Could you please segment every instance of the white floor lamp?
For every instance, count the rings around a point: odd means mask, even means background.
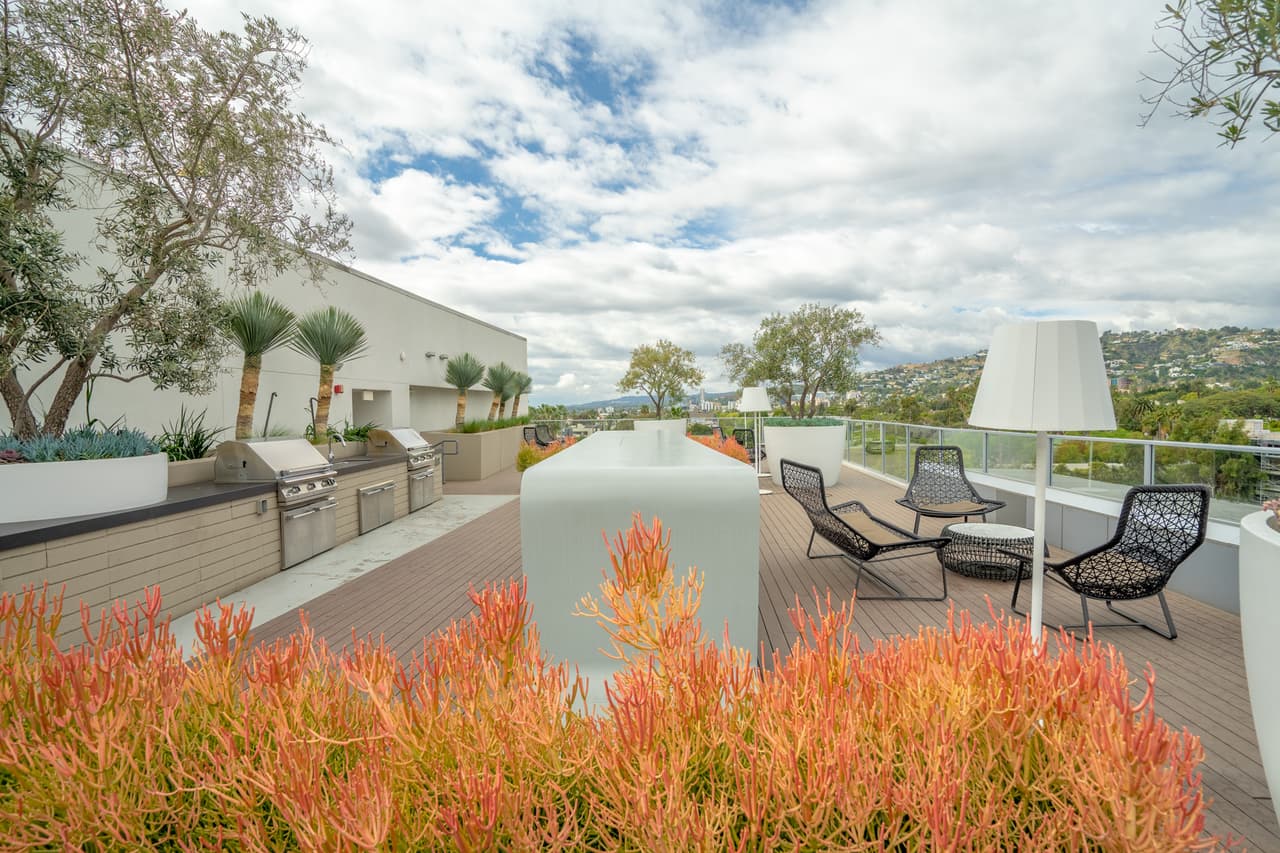
[[[1031,636],[1038,644],[1042,631],[1046,489],[1050,464],[1048,432],[1115,429],[1115,418],[1096,324],[1090,321],[1038,321],[996,327],[968,422],[975,427],[1036,432],[1036,441],[1032,600],[1029,612]]]
[[[757,478],[769,476],[761,472],[762,423],[761,412],[771,411],[771,406],[766,389],[762,387],[743,387],[739,411],[745,413],[755,413],[755,426],[753,430],[753,437]],[[772,490],[759,489],[761,495],[772,494]]]

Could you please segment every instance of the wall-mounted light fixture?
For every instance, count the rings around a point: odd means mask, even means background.
[[[446,360],[449,358],[448,354],[442,353],[440,353],[438,357],[441,361]]]
[[[428,359],[435,357],[436,353],[433,351],[428,351],[423,354]]]

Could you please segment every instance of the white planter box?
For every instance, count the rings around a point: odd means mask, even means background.
[[[687,418],[674,419],[650,420],[638,419],[634,420],[634,432],[651,432],[655,431],[668,432],[682,436],[687,433]]]
[[[763,426],[764,451],[767,455],[773,483],[782,487],[780,460],[785,459],[817,467],[821,470],[825,486],[829,487],[838,483],[842,468],[846,438],[846,425],[843,423],[829,426]]]
[[[1276,617],[1280,604],[1280,533],[1268,526],[1269,512],[1257,512],[1245,517],[1240,523],[1239,568],[1239,584],[1242,636],[1251,706],[1258,743],[1276,817],[1280,822],[1280,669],[1275,662],[1276,651],[1280,646],[1280,620]]]
[[[144,456],[123,458],[0,465],[0,522],[28,521],[96,514],[134,508],[166,500],[168,488],[168,458],[163,452]]]

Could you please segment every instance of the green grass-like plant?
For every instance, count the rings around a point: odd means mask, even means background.
[[[454,432],[470,434],[485,432],[517,426],[527,425],[532,422],[529,416],[522,416],[517,418],[496,419],[492,421],[467,421],[460,427],[455,428]]]
[[[166,453],[170,461],[180,461],[204,458],[213,450],[217,443],[217,436],[226,431],[227,427],[209,429],[203,425],[208,410],[203,410],[198,414],[188,413],[183,405],[180,409],[179,419],[166,425],[164,432],[154,438],[161,451]]]

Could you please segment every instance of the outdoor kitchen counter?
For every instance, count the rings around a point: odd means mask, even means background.
[[[0,552],[16,548],[171,515],[205,507],[240,500],[257,495],[274,498],[277,488],[276,482],[259,482],[239,484],[219,484],[208,481],[193,484],[170,487],[165,501],[136,508],[105,513],[19,522],[0,523]],[[352,458],[335,461],[334,466],[339,477],[380,466],[405,465],[404,457],[381,457],[377,458]]]

